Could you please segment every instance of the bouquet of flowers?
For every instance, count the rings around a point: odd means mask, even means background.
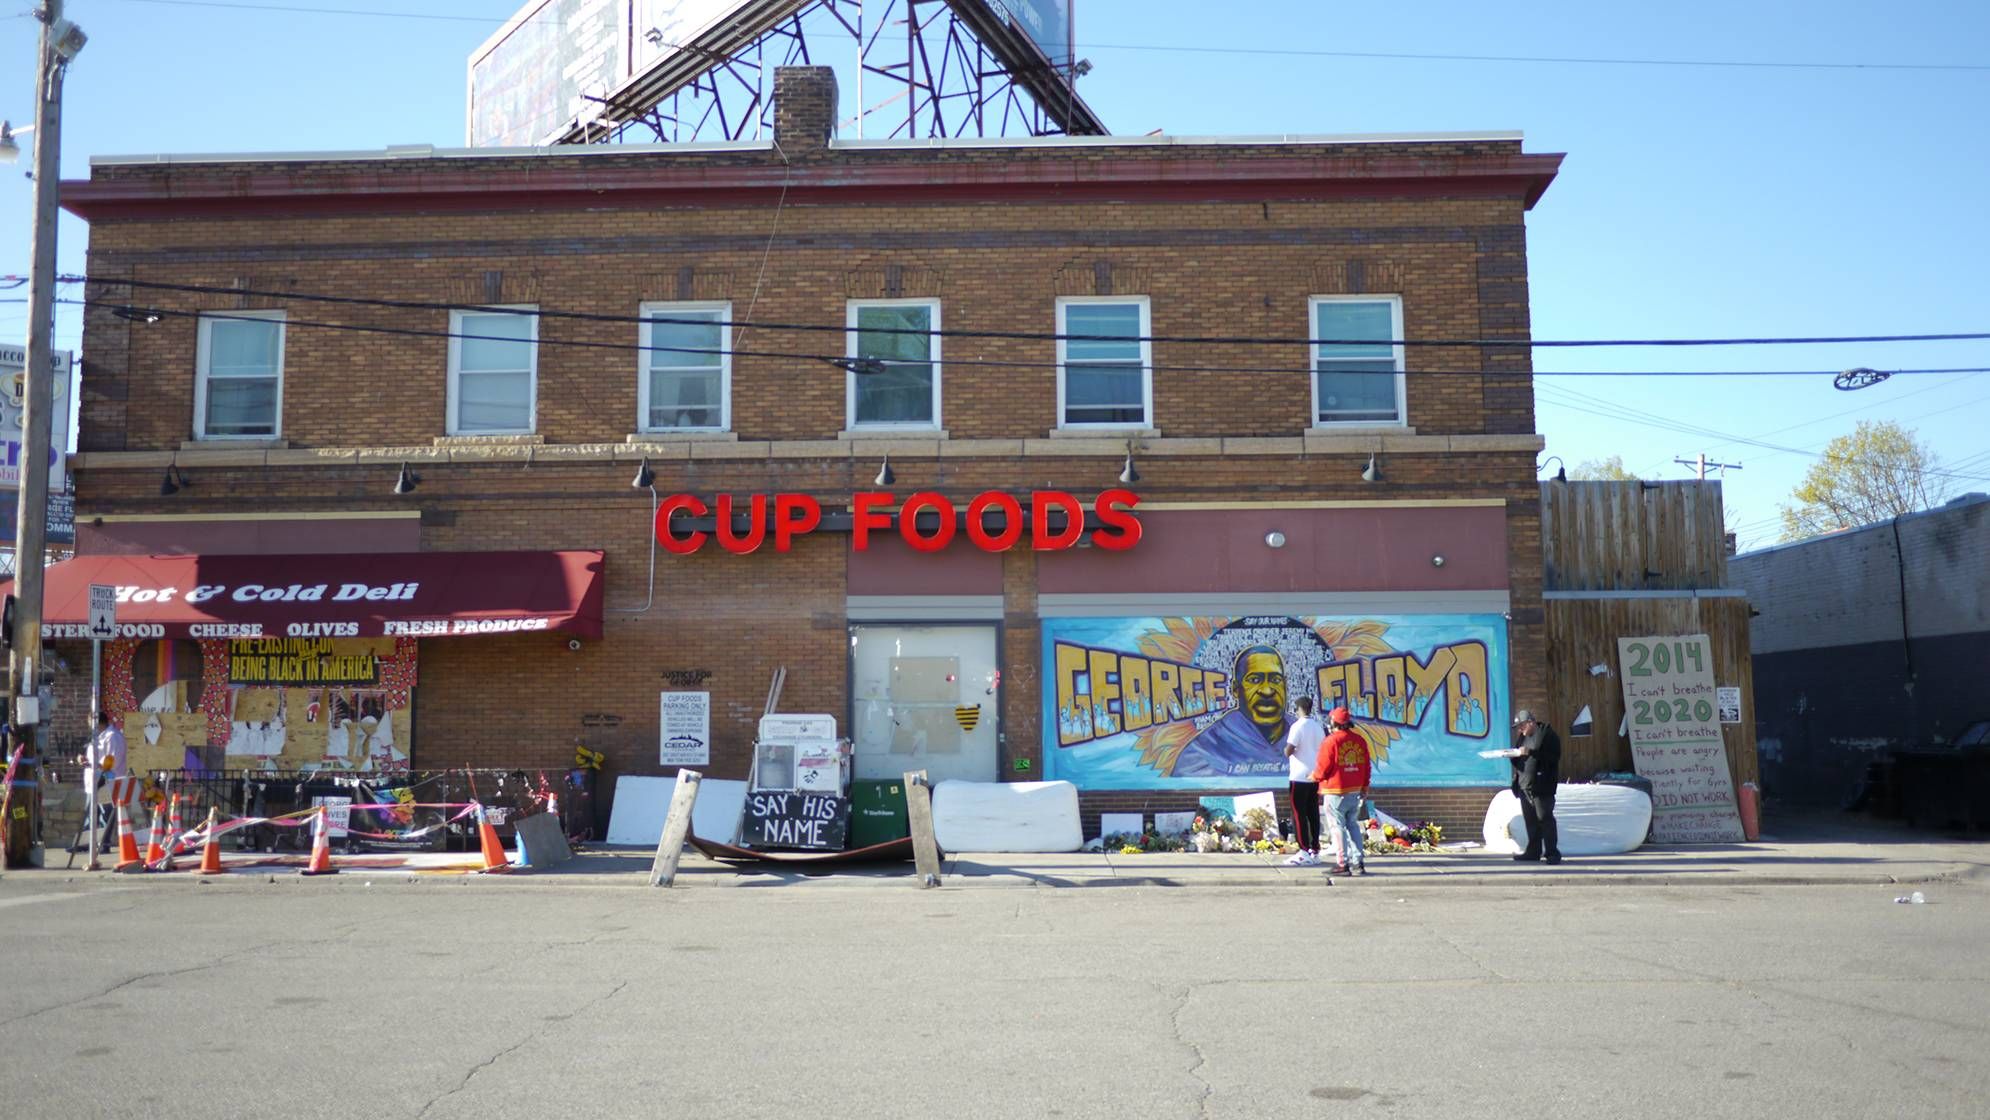
[[[1364,839],[1364,851],[1375,854],[1427,853],[1437,851],[1442,842],[1442,827],[1435,822],[1425,821],[1413,827],[1400,827],[1371,819],[1367,823]]]

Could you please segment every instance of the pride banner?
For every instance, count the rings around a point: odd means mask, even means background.
[[[1288,780],[1283,746],[1298,697],[1312,697],[1318,714],[1345,704],[1371,747],[1377,785],[1466,786],[1505,784],[1509,771],[1504,760],[1479,758],[1480,750],[1507,745],[1508,644],[1502,615],[1431,614],[1360,617],[1172,617],[1048,618],[1044,620],[1043,754],[1045,778],[1071,781],[1081,789],[1274,788]]]

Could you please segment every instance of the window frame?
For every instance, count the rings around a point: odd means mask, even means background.
[[[1406,347],[1399,341],[1404,338],[1403,315],[1403,297],[1399,294],[1340,294],[1309,296],[1306,323],[1306,336],[1309,340],[1323,337],[1319,332],[1319,307],[1331,303],[1389,303],[1391,310],[1391,359],[1395,367],[1395,416],[1394,420],[1358,419],[1335,420],[1322,418],[1319,377],[1322,362],[1321,345],[1316,342],[1308,342],[1308,373],[1310,388],[1310,428],[1317,430],[1335,430],[1388,427],[1395,428],[1409,427],[1406,390]],[[1358,359],[1369,362],[1377,359]]]
[[[1057,383],[1056,388],[1056,430],[1101,432],[1152,430],[1155,426],[1153,395],[1154,367],[1152,355],[1151,297],[1144,295],[1114,295],[1110,296],[1062,296],[1055,299]],[[1107,305],[1132,304],[1139,308],[1140,357],[1142,384],[1142,419],[1137,422],[1118,421],[1073,423],[1068,421],[1066,395],[1069,361],[1066,335],[1073,333],[1068,328],[1067,308],[1080,305]]]
[[[942,300],[936,297],[909,298],[853,299],[846,301],[846,358],[854,360],[858,357],[860,335],[858,320],[860,310],[865,308],[921,306],[929,309],[929,361],[933,372],[931,390],[931,418],[929,422],[857,421],[857,373],[846,371],[846,413],[845,426],[847,430],[929,432],[943,431],[942,393],[943,379],[942,344]]]
[[[638,374],[638,433],[659,435],[724,433],[731,431],[732,363],[732,305],[730,301],[644,301],[639,304],[639,349],[637,354]],[[651,425],[652,362],[657,353],[647,348],[654,346],[654,314],[670,318],[672,312],[716,312],[720,331],[718,362],[720,382],[719,422],[718,426],[656,427]]]
[[[206,311],[199,315],[197,325],[193,436],[202,441],[270,440],[283,438],[283,404],[287,341],[287,309],[245,309],[224,311]],[[275,374],[276,390],[272,431],[267,434],[208,433],[207,428],[208,381],[213,376],[210,369],[212,325],[217,322],[249,319],[275,322],[278,326]],[[249,378],[224,377],[220,380],[245,380]]]
[[[537,363],[540,318],[537,304],[484,305],[473,309],[452,309],[449,313],[449,327],[447,371],[446,433],[450,436],[504,435],[531,435],[537,432]],[[530,325],[527,373],[528,385],[528,404],[527,426],[521,429],[467,429],[460,423],[461,335],[466,334],[463,324],[465,317],[505,312],[523,313]]]

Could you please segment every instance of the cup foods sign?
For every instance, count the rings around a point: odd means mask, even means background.
[[[849,515],[853,549],[867,551],[873,533],[896,532],[912,549],[939,553],[964,535],[971,546],[989,552],[1007,551],[1026,540],[1038,552],[1071,549],[1086,537],[1086,506],[1076,497],[1064,491],[1040,490],[1029,495],[1027,512],[1022,499],[1000,491],[986,491],[970,499],[962,509],[941,493],[926,491],[912,494],[901,503],[890,492],[863,492],[853,495]],[[820,501],[806,494],[783,493],[739,498],[722,493],[710,504],[695,495],[675,494],[660,502],[653,525],[657,542],[668,552],[684,556],[701,550],[712,536],[726,552],[751,554],[770,542],[775,551],[790,551],[794,538],[815,532],[824,522]],[[1142,524],[1131,512],[1140,499],[1128,489],[1111,489],[1098,494],[1090,511],[1100,527],[1089,532],[1090,542],[1098,548],[1117,551],[1133,548],[1142,536]],[[712,533],[676,523],[678,518],[713,517]]]

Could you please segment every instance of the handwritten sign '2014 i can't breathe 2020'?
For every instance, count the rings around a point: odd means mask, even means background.
[[[1636,771],[1653,784],[1653,836],[1658,843],[1708,843],[1741,842],[1743,838],[1717,710],[1710,641],[1706,635],[1673,637],[1619,638],[1619,647],[1628,732]]]

